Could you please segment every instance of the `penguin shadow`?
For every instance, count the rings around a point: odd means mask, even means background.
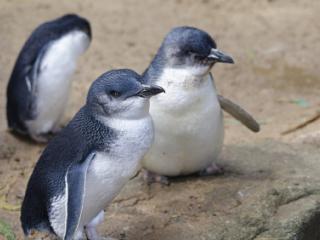
[[[29,135],[25,133],[18,132],[11,129],[7,129],[7,133],[12,136],[19,141],[21,141],[29,145],[32,145],[45,146],[55,137],[62,131],[67,124],[68,123],[61,125],[59,131],[55,132],[50,132],[41,136],[46,141],[38,141],[34,139]]]
[[[196,181],[213,181],[217,179],[234,178],[259,179],[266,179],[271,177],[272,173],[271,169],[262,169],[264,168],[259,169],[259,168],[249,172],[243,171],[234,165],[227,162],[228,163],[219,164],[222,170],[220,173],[209,174],[205,174],[202,172],[198,172],[186,175],[170,177],[166,177],[168,183],[164,183],[154,182],[148,183],[144,181],[142,176],[139,176],[142,180],[148,187],[152,187],[152,185],[159,184],[163,187],[170,187],[170,185],[189,182]],[[136,178],[139,174],[138,174],[132,178]]]
[[[224,172],[219,174],[212,175],[208,175],[190,174],[191,175],[172,177],[168,178],[169,182],[166,186],[170,187],[171,184],[176,184],[183,183],[191,181],[213,181],[219,179],[224,179],[232,177],[233,178],[250,179],[254,179],[258,180],[270,178],[270,177],[272,173],[273,172],[264,170],[259,170],[255,172],[250,174],[246,174],[242,172],[232,168],[232,166],[226,165],[225,164]]]
[[[37,141],[31,138],[29,135],[20,133],[9,129],[8,128],[7,133],[12,136],[19,141],[23,142],[29,145],[31,145],[46,146],[57,134],[56,132],[55,134],[51,133],[47,134],[46,137],[48,141],[42,141],[44,142]]]
[[[211,180],[219,178],[223,178],[234,174],[234,172],[229,169],[225,169],[225,166],[221,166],[223,170],[222,172],[213,174],[203,174],[202,172],[198,172],[186,175],[175,176],[165,177],[167,181],[163,182],[153,182],[149,183],[144,180],[143,179],[142,174],[138,174],[132,178],[135,178],[139,176],[139,177],[143,183],[149,187],[152,187],[152,185],[156,185],[158,184],[162,186],[163,187],[170,187],[170,185],[187,182],[191,181],[202,180]]]
[[[177,183],[181,183],[189,181],[202,180],[210,180],[227,176],[232,173],[230,172],[223,167],[222,165],[223,171],[224,172],[212,174],[204,174],[200,172],[187,175],[180,176],[168,177],[169,182],[169,186],[172,182],[172,184]]]

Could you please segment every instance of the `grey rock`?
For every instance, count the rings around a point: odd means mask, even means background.
[[[148,187],[139,176],[129,183],[107,211],[107,218],[102,230],[120,239],[163,239],[178,240],[182,239],[225,240],[268,240],[272,239],[283,240],[313,240],[320,239],[320,231],[318,227],[320,222],[320,151],[314,145],[295,144],[291,145],[271,140],[248,145],[226,146],[219,163],[225,167],[226,174],[219,177],[189,177],[174,179],[170,186],[162,186],[155,184]]]

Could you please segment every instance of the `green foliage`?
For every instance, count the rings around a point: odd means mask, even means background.
[[[16,238],[14,233],[10,225],[3,220],[0,219],[0,234],[2,237],[3,235],[6,240],[15,240]]]

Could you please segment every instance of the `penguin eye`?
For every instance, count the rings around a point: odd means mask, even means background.
[[[195,52],[191,51],[193,50],[188,50],[187,52],[186,50],[186,55],[190,56],[195,55],[196,55]]]
[[[205,60],[206,58],[207,57],[202,55],[196,54],[195,57],[196,60],[201,61]]]
[[[117,91],[112,90],[111,92],[110,90],[110,95],[116,98],[120,96],[120,93]]]

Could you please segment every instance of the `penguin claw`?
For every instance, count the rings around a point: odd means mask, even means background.
[[[144,181],[149,185],[151,185],[153,183],[160,183],[162,185],[170,185],[170,181],[169,181],[168,177],[151,172],[147,170],[144,170],[143,177]]]
[[[217,163],[212,163],[212,164],[208,166],[208,167],[201,171],[199,173],[200,176],[205,176],[220,175],[224,174],[224,168],[216,164]]]

